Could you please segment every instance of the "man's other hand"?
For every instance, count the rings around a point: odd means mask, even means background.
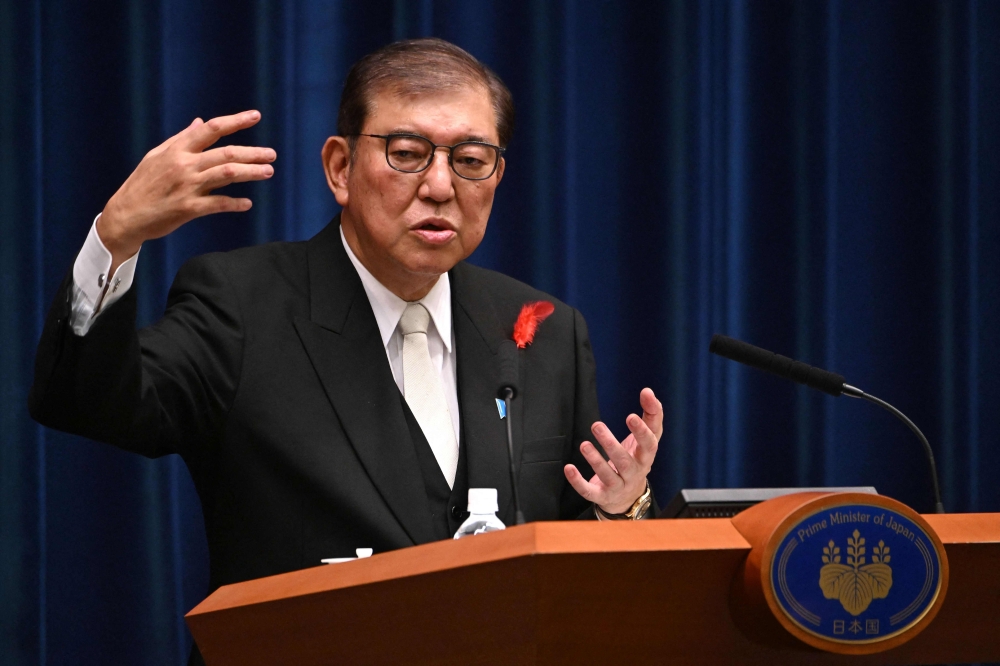
[[[253,205],[249,199],[210,194],[213,190],[232,183],[268,179],[275,173],[270,163],[277,159],[274,149],[262,147],[228,146],[206,150],[224,136],[255,125],[260,119],[259,111],[247,111],[238,114],[214,118],[205,123],[198,117],[186,128],[147,153],[131,175],[107,203],[97,224],[98,236],[112,255],[112,276],[120,264],[136,253],[144,241],[165,236],[192,219],[213,213],[247,211]]]
[[[567,480],[581,496],[599,506],[607,514],[619,514],[628,511],[637,499],[645,492],[647,476],[651,468],[662,432],[662,406],[650,388],[644,388],[640,394],[640,404],[643,410],[642,418],[633,413],[625,419],[631,434],[620,444],[604,423],[595,421],[591,432],[607,454],[607,461],[589,440],[580,445],[581,453],[595,471],[594,475],[588,482],[574,465],[566,465],[564,470]]]

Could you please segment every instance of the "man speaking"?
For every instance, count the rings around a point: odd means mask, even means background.
[[[39,345],[29,409],[38,422],[152,457],[178,452],[189,468],[201,501],[208,538],[211,587],[316,565],[325,557],[351,556],[359,546],[384,551],[451,537],[462,521],[468,487],[497,488],[502,521],[515,522],[505,428],[497,408],[498,352],[526,305],[549,301],[555,308],[518,352],[520,391],[511,417],[522,509],[528,520],[640,518],[648,505],[648,475],[662,430],[662,407],[649,388],[639,394],[642,416],[628,415],[629,437],[620,444],[599,418],[592,351],[580,312],[509,277],[464,263],[484,236],[513,123],[511,94],[496,75],[460,48],[439,39],[394,43],[358,61],[346,78],[335,135],[322,147],[323,168],[342,213],[309,242],[269,244],[191,259],[177,273],[163,318],[136,332],[135,267],[142,244],[209,213],[249,210],[251,201],[212,193],[229,183],[268,179],[277,154],[270,147],[212,147],[220,138],[258,123],[256,110],[194,123],[149,152],[103,209],[55,300]]]

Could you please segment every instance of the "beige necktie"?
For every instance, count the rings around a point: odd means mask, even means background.
[[[453,488],[456,472],[459,452],[451,417],[440,375],[431,363],[427,340],[427,332],[430,319],[429,313],[421,303],[410,303],[401,317],[399,327],[404,337],[403,348],[403,374],[405,399],[430,446],[449,486]]]

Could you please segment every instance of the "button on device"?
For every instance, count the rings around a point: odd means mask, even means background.
[[[461,520],[464,516],[465,512],[461,509],[459,505],[452,505],[451,509],[451,513],[454,519]]]

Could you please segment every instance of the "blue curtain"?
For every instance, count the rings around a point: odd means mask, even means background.
[[[233,140],[273,146],[279,154],[275,179],[231,188],[255,199],[252,213],[199,220],[143,249],[137,280],[143,322],[157,318],[176,268],[194,254],[274,240],[307,238],[324,226],[337,209],[320,170],[319,150],[334,131],[340,87],[350,63],[397,37],[435,35],[454,41],[493,67],[512,88],[520,116],[489,230],[473,261],[511,274],[580,307],[592,327],[603,413],[619,433],[642,385],[654,387],[666,405],[666,429],[653,476],[661,503],[682,487],[870,485],[925,512],[932,507],[925,460],[909,431],[885,412],[856,401],[827,397],[709,356],[710,334],[719,331],[842,373],[850,382],[897,405],[925,430],[938,457],[946,507],[951,511],[1000,511],[1000,121],[1000,3],[965,1],[673,2],[256,0],[252,2],[0,0],[0,612],[0,654],[7,664],[183,663],[191,642],[181,616],[205,595],[207,558],[197,497],[179,459],[151,461],[34,425],[24,407],[44,312],[98,212],[146,151],[192,120],[255,107],[264,113],[260,126]]]

